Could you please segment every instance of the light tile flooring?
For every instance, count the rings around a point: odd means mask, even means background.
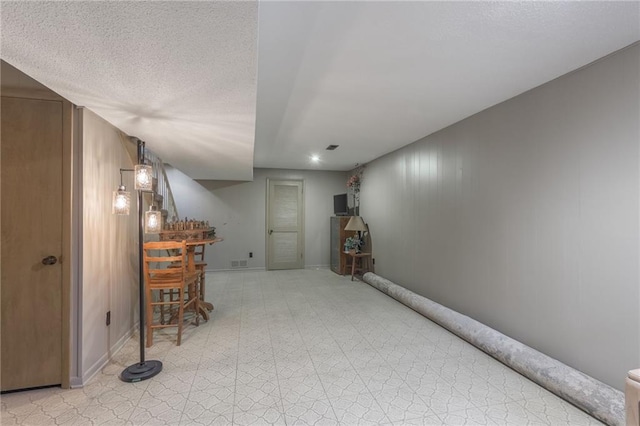
[[[156,332],[156,343],[147,353],[147,359],[160,359],[164,364],[164,371],[155,378],[135,384],[122,383],[117,376],[124,367],[139,360],[136,337],[129,341],[108,366],[83,388],[74,390],[46,389],[1,396],[2,425],[72,425],[101,424],[105,425],[278,424],[346,425],[367,424],[417,425],[466,424],[491,425],[583,425],[600,424],[596,420],[548,392],[416,313],[364,283],[351,281],[326,270],[299,270],[276,272],[238,272],[209,274],[207,298],[217,306],[210,321],[198,327],[187,327],[180,347],[175,346],[172,331]]]

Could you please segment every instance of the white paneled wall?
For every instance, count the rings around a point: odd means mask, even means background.
[[[119,168],[132,168],[133,164],[122,143],[122,138],[127,138],[124,134],[107,122],[87,109],[82,109],[79,114],[82,125],[82,280],[81,289],[82,312],[81,331],[81,371],[84,382],[107,362],[111,353],[124,343],[123,338],[127,337],[138,319],[138,262],[136,193],[133,187],[133,173],[124,173],[124,182],[131,194],[132,207],[130,216],[118,216],[111,213],[112,192],[117,189],[120,182]],[[106,326],[106,312],[111,310],[111,326]]]
[[[254,169],[254,180],[250,182],[206,181],[198,183],[176,169],[167,166],[167,174],[176,202],[177,207],[181,215],[202,220],[208,220],[216,229],[217,234],[226,240],[221,243],[206,247],[206,260],[208,264],[207,270],[221,270],[230,269],[232,260],[246,260],[249,268],[265,269],[265,240],[266,178],[279,179],[304,180],[305,267],[329,266],[329,255],[330,217],[333,213],[333,195],[347,192],[346,183],[348,174],[343,172],[266,169]],[[248,258],[250,251],[254,254],[254,258]]]
[[[639,44],[484,111],[369,164],[364,173],[361,197],[361,215],[368,221],[375,243],[376,270],[380,275],[488,325],[621,390],[627,370],[640,366],[639,197],[640,48]]]

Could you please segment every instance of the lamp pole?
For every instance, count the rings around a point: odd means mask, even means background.
[[[162,362],[155,360],[145,360],[145,302],[143,257],[144,231],[143,198],[142,190],[138,190],[138,199],[137,203],[138,213],[138,228],[139,280],[139,331],[140,339],[139,343],[140,349],[140,361],[125,368],[120,375],[121,380],[127,382],[138,382],[153,377],[162,371]],[[137,142],[137,159],[138,165],[144,164],[144,155],[145,143],[138,139]]]

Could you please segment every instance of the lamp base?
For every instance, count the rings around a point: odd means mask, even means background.
[[[141,362],[131,365],[121,372],[119,378],[125,382],[137,382],[151,378],[155,376],[162,371],[163,366],[161,361],[153,360]]]

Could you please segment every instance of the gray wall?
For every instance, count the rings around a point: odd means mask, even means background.
[[[639,183],[640,49],[639,44],[484,111],[370,163],[364,173],[361,196],[361,214],[370,225],[375,242],[376,273],[484,323],[618,389],[622,389],[627,370],[640,366],[639,216]]]
[[[130,216],[118,216],[111,213],[112,193],[120,183],[119,168],[132,168],[133,164],[123,144],[128,142],[129,137],[89,110],[83,108],[79,114],[82,127],[82,229],[81,266],[82,270],[81,293],[81,370],[84,383],[108,361],[110,356],[125,343],[138,319],[138,245],[136,205],[136,194],[133,188],[133,173],[124,173],[124,182],[131,194],[132,207]],[[111,311],[111,325],[106,327],[106,311]]]
[[[208,264],[207,270],[221,270],[230,269],[232,260],[248,260],[248,268],[265,269],[265,236],[266,178],[304,180],[305,218],[305,267],[327,267],[329,263],[329,219],[333,212],[333,195],[346,192],[346,184],[347,174],[343,172],[288,170],[272,169],[254,169],[254,180],[250,182],[210,181],[202,181],[196,182],[175,168],[167,167],[167,174],[178,210],[182,218],[186,217],[209,221],[211,225],[215,226],[217,235],[226,239],[221,243],[206,247],[206,260]],[[253,252],[254,257],[250,259],[249,252]]]

